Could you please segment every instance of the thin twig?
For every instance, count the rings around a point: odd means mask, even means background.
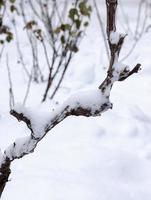
[[[53,98],[58,90],[63,80],[65,74],[67,70],[67,68],[71,60],[72,56],[72,52],[71,51],[68,59],[64,67],[64,69],[61,76],[59,81],[57,85],[50,98],[50,99],[54,99]]]
[[[136,47],[139,41],[143,35],[145,28],[145,27],[147,20],[147,15],[148,3],[146,1],[142,0],[141,0],[139,4],[138,12],[137,21],[135,32],[135,38],[134,42],[131,47],[129,51],[121,60],[121,62],[122,62],[128,58],[132,53]],[[144,12],[145,14],[142,27],[140,31],[139,30],[140,23],[142,10],[143,3],[145,3],[145,12]]]
[[[103,25],[102,18],[101,20],[101,15],[98,8],[96,1],[97,0],[93,0],[95,9],[96,9],[96,12],[99,23],[100,26],[103,39],[106,51],[106,54],[109,60],[110,57],[109,52],[107,41],[107,40],[105,32]]]
[[[22,52],[20,47],[20,43],[18,33],[15,21],[15,20],[14,18],[13,23],[16,37],[16,44],[19,56],[19,58],[23,67],[24,70],[28,77],[30,77],[30,75],[27,69],[24,61]]]
[[[8,75],[9,85],[9,105],[11,110],[14,106],[15,104],[13,89],[13,86],[11,77],[11,73],[9,65],[9,58],[7,53],[6,58],[6,63]]]
[[[25,95],[23,102],[24,107],[25,105],[30,91],[32,81],[32,77],[33,71],[32,73],[33,69],[32,67],[31,72],[27,86],[27,87]]]
[[[4,50],[5,46],[5,44],[3,44],[0,52],[0,63],[1,61]]]

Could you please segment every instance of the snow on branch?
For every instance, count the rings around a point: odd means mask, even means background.
[[[10,111],[10,114],[15,117],[18,121],[23,121],[31,131],[31,135],[27,137],[23,138],[17,140],[5,150],[4,154],[5,158],[7,158],[12,161],[13,160],[18,158],[18,159],[29,153],[33,152],[37,145],[48,132],[63,120],[67,117],[73,115],[78,116],[82,115],[87,117],[92,116],[97,116],[109,109],[113,107],[109,100],[109,94],[107,95],[102,92],[98,89],[94,89],[96,90],[85,91],[78,93],[76,93],[70,97],[58,108],[49,113],[43,113],[42,115],[31,111],[31,109],[26,108],[22,106],[17,105],[14,109]],[[108,92],[110,92],[109,89]]]
[[[31,133],[30,136],[23,138],[17,140],[6,149],[3,155],[0,152],[0,197],[4,188],[9,176],[10,172],[10,165],[13,160],[21,158],[25,155],[33,152],[37,145],[49,131],[57,125],[63,120],[69,116],[73,115],[78,116],[82,115],[87,117],[100,115],[107,110],[112,108],[112,104],[109,99],[111,90],[113,85],[115,81],[122,81],[140,70],[140,64],[137,64],[132,70],[124,64],[118,61],[120,52],[126,35],[124,34],[120,34],[116,32],[116,14],[117,0],[106,0],[107,14],[107,29],[108,43],[110,51],[110,61],[107,73],[105,80],[101,83],[99,87],[93,90],[89,91],[82,91],[73,95],[68,99],[60,106],[55,110],[49,113],[39,113],[31,109],[18,105],[11,110],[9,113],[19,121],[23,121],[27,126]]]
[[[119,62],[119,55],[125,38],[127,34],[122,34],[117,32],[116,29],[116,12],[118,1],[116,0],[106,0],[107,16],[107,30],[106,28],[108,39],[108,43],[110,51],[110,61],[107,73],[107,77],[105,79],[99,87],[100,90],[105,93],[106,91],[107,86],[110,91],[112,87],[112,86],[115,81],[122,81],[124,80],[133,74],[138,72],[140,69],[141,64],[137,64],[131,71],[130,67],[124,64]]]

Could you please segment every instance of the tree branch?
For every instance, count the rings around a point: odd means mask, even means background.
[[[113,85],[115,81],[122,81],[140,70],[140,64],[138,64],[130,71],[129,67],[118,61],[120,52],[126,35],[124,34],[120,34],[116,32],[116,16],[117,0],[106,0],[107,12],[107,30],[108,42],[110,50],[110,62],[105,80],[100,84],[99,88],[91,91],[81,91],[80,93],[76,93],[70,97],[60,106],[58,108],[47,114],[45,113],[42,115],[22,106],[17,106],[13,108],[9,113],[19,121],[23,121],[27,126],[31,133],[30,136],[23,138],[17,140],[5,150],[2,161],[0,164],[0,194],[2,193],[9,176],[10,172],[10,165],[13,160],[21,158],[26,155],[33,152],[37,145],[43,138],[47,133],[67,117],[72,115],[79,116],[81,115],[87,117],[94,116],[98,116],[107,110],[112,108],[112,104],[110,101],[110,93]],[[6,178],[4,177],[6,173]]]

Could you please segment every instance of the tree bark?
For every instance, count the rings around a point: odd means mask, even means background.
[[[0,170],[0,199],[1,197],[1,196],[5,187],[5,186],[8,181],[9,176],[11,172],[10,167],[11,161],[7,158],[3,164],[1,165]]]

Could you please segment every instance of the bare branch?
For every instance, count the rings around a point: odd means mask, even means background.
[[[109,60],[109,51],[107,42],[106,35],[104,29],[103,24],[99,10],[99,8],[98,8],[96,0],[93,0],[96,11],[97,16],[101,30],[103,38],[106,51],[106,53]]]
[[[115,31],[114,32],[116,31],[116,26],[115,21],[116,15],[117,1],[118,0],[106,0],[107,14],[107,34],[109,39],[109,35],[111,31]]]
[[[28,71],[26,67],[26,65],[24,61],[23,55],[21,50],[19,38],[17,29],[15,19],[13,19],[13,23],[16,36],[16,45],[19,57],[19,58],[24,70],[28,77],[30,77],[30,73]]]
[[[9,63],[9,59],[7,54],[6,57],[6,63],[8,75],[9,85],[9,105],[11,110],[12,108],[15,104],[14,96],[13,89],[12,81],[11,76],[10,68]]]

